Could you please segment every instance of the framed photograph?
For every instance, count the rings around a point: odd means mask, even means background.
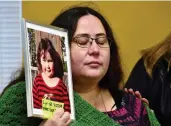
[[[70,112],[71,119],[75,119],[74,105],[73,96],[73,90],[71,70],[70,61],[70,53],[68,42],[68,33],[66,29],[61,28],[52,26],[48,26],[42,25],[28,21],[23,19],[22,29],[23,37],[23,48],[25,56],[24,57],[25,68],[26,82],[27,104],[27,109],[28,117],[33,117],[48,118],[52,116],[56,109],[62,108],[65,111]]]

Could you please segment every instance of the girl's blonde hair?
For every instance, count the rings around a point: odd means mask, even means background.
[[[170,33],[165,39],[165,40],[156,45],[144,50],[142,50],[142,56],[144,59],[144,64],[147,72],[152,78],[152,71],[155,65],[160,58],[163,57],[168,61],[168,69],[171,65],[171,31]]]

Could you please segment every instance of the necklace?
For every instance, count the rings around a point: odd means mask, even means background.
[[[105,110],[106,113],[107,111],[107,109],[102,95],[101,90],[100,92],[101,97]],[[115,102],[114,104],[111,108],[111,112],[112,110],[116,105]]]

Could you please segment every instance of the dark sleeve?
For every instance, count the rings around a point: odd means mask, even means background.
[[[135,91],[139,91],[141,93],[142,97],[143,97],[147,98],[148,94],[148,89],[149,87],[147,86],[151,83],[151,79],[150,77],[146,71],[144,64],[143,58],[141,58],[136,64],[133,69],[125,85],[126,88],[131,88]]]

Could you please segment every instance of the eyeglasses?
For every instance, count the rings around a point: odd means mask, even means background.
[[[96,43],[100,48],[109,48],[111,44],[111,39],[105,36],[101,36],[96,38],[92,38],[87,36],[77,36],[79,37],[75,37],[74,36],[73,41],[76,42],[79,47],[83,48],[87,48],[91,46],[93,41],[94,39]]]

